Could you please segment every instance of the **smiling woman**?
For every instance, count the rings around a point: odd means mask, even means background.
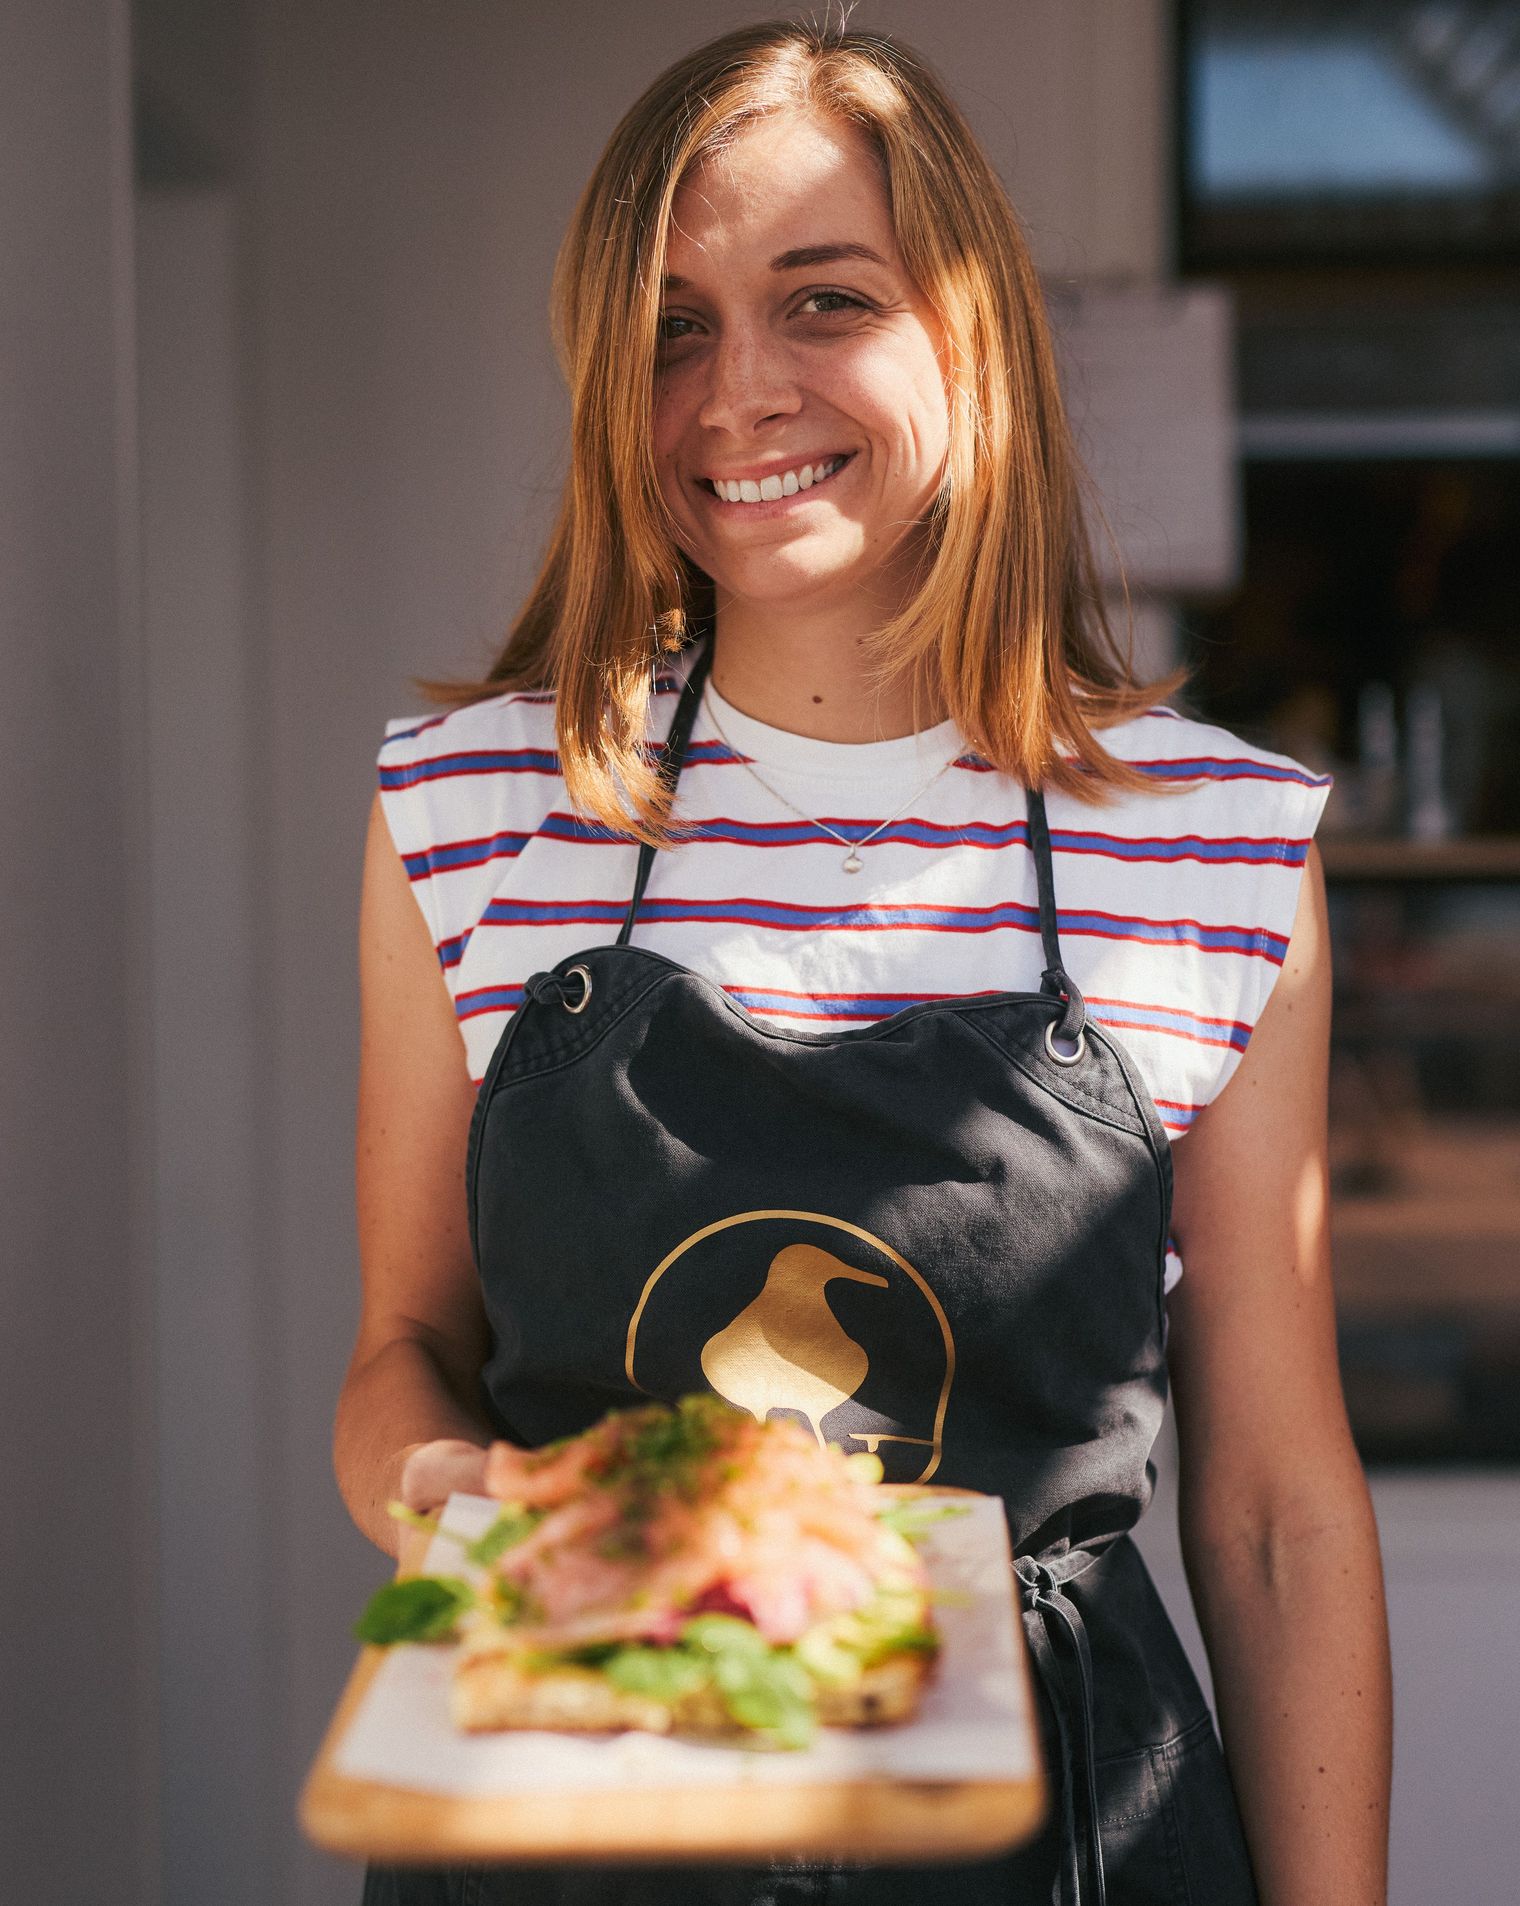
[[[960,1906],[1379,1906],[1388,1786],[1388,1671],[1376,1537],[1339,1390],[1329,1279],[1324,1124],[1329,968],[1314,834],[1328,780],[1164,704],[1174,684],[1136,681],[1102,617],[1041,296],[1015,214],[967,124],[923,61],[891,38],[782,21],[723,36],[660,76],[615,131],[576,212],[555,276],[555,329],[572,395],[571,476],[541,575],[487,681],[435,688],[448,712],[390,723],[365,866],[358,1181],[365,1306],[338,1414],[335,1463],[355,1522],[392,1553],[391,1496],[420,1511],[482,1484],[493,1441],[536,1450],[622,1406],[714,1389],[757,1417],[793,1415],[819,1439],[878,1453],[889,1480],[966,1486],[1003,1500],[1056,1804],[1038,1839],[995,1860],[929,1869],[775,1861],[762,1867],[369,1869],[365,1906],[954,1901]],[[1130,1534],[1151,1496],[1150,1451],[1176,1385],[1184,1538],[1230,1757]]]
[[[879,161],[870,140],[856,126],[802,109],[777,109],[691,169],[676,194],[667,249],[652,432],[660,484],[682,552],[712,583],[723,608],[727,651],[793,670],[805,657],[848,652],[841,638],[854,634],[863,646],[906,597],[929,549],[932,508],[943,481],[950,434],[943,324],[900,257]],[[870,739],[848,681],[823,678],[814,663],[824,711],[799,731],[828,739]],[[754,708],[759,683],[727,677],[739,704]],[[762,634],[785,622],[782,645]]]
[[[575,211],[556,266],[551,323],[572,399],[575,466],[539,579],[485,681],[425,684],[438,702],[465,705],[497,691],[554,688],[557,747],[571,801],[610,825],[668,847],[669,794],[646,755],[652,632],[676,652],[723,610],[734,630],[763,602],[765,643],[724,638],[714,680],[752,713],[825,740],[891,739],[948,716],[997,770],[1097,800],[1147,784],[1097,733],[1138,713],[1179,682],[1136,683],[1108,622],[1077,499],[1083,478],[1070,441],[1039,284],[1014,209],[968,124],[923,60],[891,38],[783,22],[742,29],[698,49],[657,78],[612,134]],[[815,499],[818,464],[844,458]],[[739,509],[711,486],[739,483]]]

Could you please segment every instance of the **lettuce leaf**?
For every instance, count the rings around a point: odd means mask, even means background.
[[[711,1662],[684,1648],[630,1645],[618,1648],[601,1665],[608,1679],[622,1691],[672,1703],[708,1684],[714,1674]]]
[[[813,1684],[806,1670],[788,1651],[778,1648],[761,1655],[728,1651],[715,1657],[714,1678],[727,1712],[738,1723],[763,1734],[785,1749],[806,1747],[816,1734],[817,1722]]]
[[[878,1520],[911,1542],[915,1541],[935,1522],[969,1513],[969,1505],[943,1502],[935,1503],[911,1499],[893,1499],[875,1511]]]
[[[369,1644],[386,1646],[401,1642],[428,1642],[453,1640],[460,1615],[475,1602],[475,1592],[470,1583],[455,1577],[414,1576],[386,1584],[373,1595],[353,1630],[358,1639]]]
[[[525,1539],[544,1520],[545,1510],[529,1510],[520,1504],[508,1502],[504,1505],[493,1522],[481,1536],[465,1546],[465,1553],[469,1560],[481,1566],[488,1566],[507,1550]]]

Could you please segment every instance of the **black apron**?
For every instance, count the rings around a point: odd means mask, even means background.
[[[655,852],[641,845],[633,894],[615,944],[588,948],[531,977],[483,1078],[469,1135],[467,1182],[472,1242],[494,1338],[479,1399],[500,1437],[528,1447],[584,1429],[612,1408],[709,1389],[758,1414],[789,1411],[825,1440],[878,1453],[889,1481],[939,1481],[1000,1495],[1006,1507],[1056,1804],[1038,1842],[1000,1860],[939,1868],[778,1861],[763,1868],[370,1869],[365,1906],[716,1901],[735,1906],[808,1899],[874,1906],[929,1897],[990,1906],[1254,1906],[1256,1895],[1233,1793],[1205,1700],[1129,1532],[1151,1497],[1150,1453],[1166,1407],[1164,1261],[1171,1197],[1170,1144],[1140,1075],[1117,1039],[1086,1017],[1082,995],[1062,966],[1044,798],[1027,793],[1045,967],[1040,991],[924,1001],[860,1028],[813,1032],[764,1025],[704,976],[629,941]],[[660,761],[674,789],[713,652],[711,636],[693,661]]]

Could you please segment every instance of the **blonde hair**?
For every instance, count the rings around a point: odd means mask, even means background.
[[[938,315],[948,348],[949,446],[913,594],[867,645],[874,680],[936,681],[943,709],[994,769],[1095,802],[1162,785],[1104,750],[1095,734],[1177,690],[1188,671],[1142,685],[1110,629],[1078,499],[1085,480],[1071,442],[1039,283],[1015,210],[969,125],[925,60],[895,38],[799,21],[774,21],[732,30],[689,53],[652,82],[615,129],[579,201],[557,259],[550,302],[555,346],[572,397],[570,471],[537,581],[484,681],[418,683],[431,700],[457,706],[511,689],[553,689],[559,757],[570,802],[615,831],[666,847],[681,837],[645,737],[656,660],[712,623],[712,582],[678,547],[652,453],[652,408],[662,284],[674,196],[689,169],[731,141],[761,114],[809,108],[859,128],[880,160],[904,266]]]

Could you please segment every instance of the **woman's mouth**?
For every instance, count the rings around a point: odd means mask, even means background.
[[[725,512],[748,512],[762,517],[808,501],[809,493],[829,483],[853,460],[855,453],[835,453],[824,459],[802,464],[768,475],[762,479],[748,478],[730,480],[702,477],[697,479],[698,486]]]

